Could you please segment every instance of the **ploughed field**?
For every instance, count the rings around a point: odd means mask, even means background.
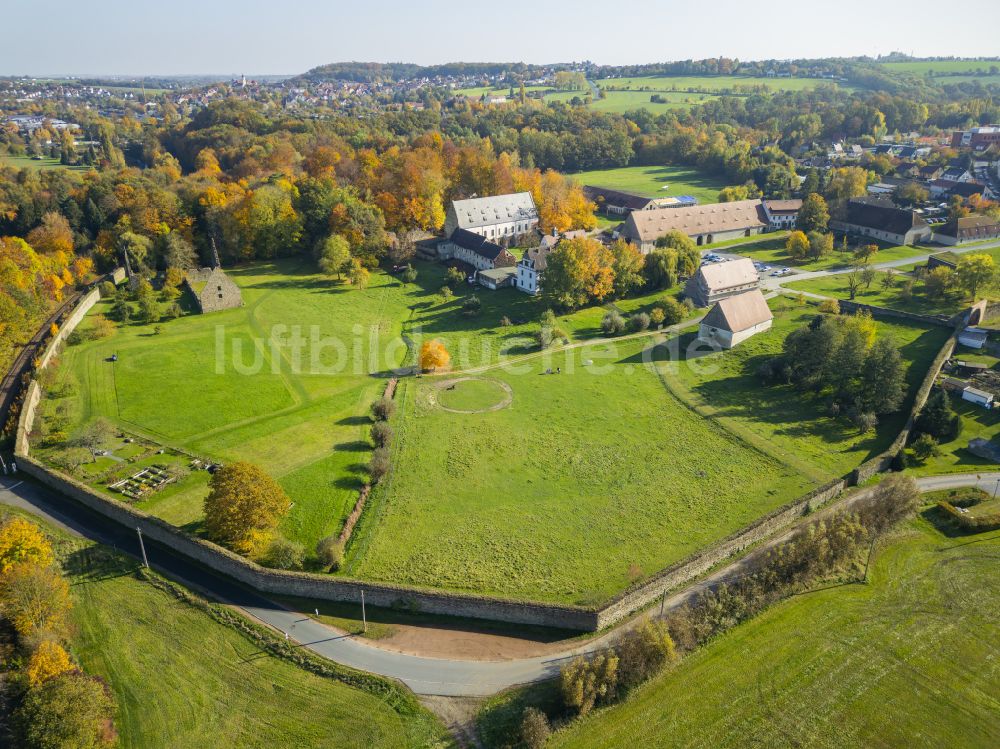
[[[190,464],[189,454],[210,461],[246,460],[259,464],[280,482],[293,502],[280,530],[311,552],[319,538],[339,531],[365,480],[370,450],[368,406],[381,395],[391,369],[413,361],[406,344],[439,337],[452,350],[454,371],[399,382],[389,478],[374,490],[348,549],[345,573],[368,579],[566,603],[597,604],[884,450],[902,422],[887,418],[874,435],[860,437],[844,422],[827,417],[822,403],[784,388],[763,389],[754,374],[759,358],[779,350],[784,336],[816,311],[791,302],[776,304],[776,327],[731,351],[700,359],[718,366],[695,369],[659,341],[687,339],[661,335],[599,343],[601,306],[558,317],[559,332],[571,348],[541,353],[531,339],[546,302],[511,290],[458,289],[454,298],[441,295],[442,268],[421,264],[414,285],[374,271],[368,289],[358,290],[316,275],[310,266],[289,261],[243,267],[229,274],[242,287],[245,307],[207,315],[190,314],[154,325],[120,325],[112,336],[67,346],[44,404],[45,423],[63,418],[68,441],[101,415],[135,438],[131,444],[116,440],[108,455],[78,465],[76,477],[113,496],[107,477],[136,469]],[[136,502],[139,508],[198,533],[209,473],[181,469],[179,480]],[[878,323],[901,344],[915,388],[944,338],[940,330]],[[621,312],[648,311],[665,291],[614,302]],[[483,300],[481,312],[469,317],[462,306],[474,292]],[[110,307],[102,301],[81,328],[83,332]],[[41,456],[57,461],[64,446],[40,447]]]

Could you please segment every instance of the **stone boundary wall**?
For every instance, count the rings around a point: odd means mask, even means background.
[[[28,456],[30,449],[30,431],[34,423],[35,413],[41,398],[41,388],[33,378],[29,383],[22,404],[17,426],[15,440],[15,456]]]
[[[867,311],[874,317],[892,318],[907,321],[953,328],[955,319],[939,315],[924,315],[847,300],[837,299],[841,313],[855,313],[859,311]],[[959,313],[963,315],[967,313]]]
[[[938,372],[953,350],[957,338],[953,334],[939,352],[917,394],[906,425],[888,450],[860,467],[846,477],[834,480],[775,510],[719,542],[665,568],[646,581],[612,599],[601,608],[513,600],[487,596],[362,581],[345,577],[268,569],[113,498],[107,497],[30,457],[29,437],[41,393],[37,382],[30,382],[28,399],[19,419],[16,449],[20,469],[62,495],[125,527],[141,529],[145,536],[193,560],[264,593],[342,602],[359,602],[362,589],[370,605],[435,614],[584,631],[596,631],[621,621],[666,593],[688,583],[734,555],[792,525],[797,520],[837,497],[844,489],[888,469],[895,454],[905,445],[914,417],[924,403]],[[68,335],[97,299],[88,294],[61,331]],[[932,320],[903,313],[902,317],[927,323]],[[872,308],[873,316],[883,312],[882,308]],[[947,325],[945,321],[933,320],[935,324]],[[890,309],[887,316],[900,316]]]
[[[59,347],[83,319],[100,298],[100,292],[96,286],[80,298],[73,311],[62,323],[56,335],[50,339],[38,366],[39,369],[45,369],[57,352]]]
[[[597,613],[582,607],[528,602],[356,580],[328,575],[267,569],[208,541],[191,536],[166,522],[109,497],[105,497],[61,472],[48,468],[29,456],[18,456],[19,469],[59,493],[110,520],[128,528],[139,528],[146,538],[264,593],[342,602],[359,602],[362,589],[368,605],[418,611],[427,613],[594,632],[597,627]]]

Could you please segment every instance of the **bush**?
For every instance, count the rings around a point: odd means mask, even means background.
[[[20,741],[14,743],[27,749],[49,749],[61,747],[110,747],[116,742],[112,722],[114,706],[110,691],[102,680],[77,671],[67,673],[51,679],[28,691],[15,716]]]
[[[477,295],[473,294],[464,301],[462,306],[464,314],[471,316],[478,315],[482,309],[482,305],[481,301]]]
[[[66,343],[70,346],[77,345],[81,343],[85,340],[84,335],[78,330],[73,330],[66,338]]]
[[[451,266],[446,273],[445,280],[445,286],[453,289],[466,281],[466,276],[464,272],[457,268]]]
[[[825,314],[840,315],[840,307],[839,302],[835,299],[825,299],[819,304],[818,308],[820,312]]]
[[[500,321],[500,326],[505,328],[507,327],[511,327],[513,323],[512,323],[511,319],[507,316],[503,316]]]
[[[269,545],[264,560],[266,566],[276,569],[287,570],[301,569],[304,559],[304,549],[302,544],[291,541],[281,536],[276,536]]]
[[[609,702],[616,694],[618,657],[613,653],[602,653],[594,656],[589,660],[578,658],[562,668],[560,675],[560,690],[565,707],[582,716],[590,712],[595,705]]]
[[[649,620],[641,627],[628,631],[621,639],[615,649],[619,659],[618,666],[618,683],[623,692],[632,689],[650,678],[677,658],[674,643],[664,622],[660,620]]]
[[[379,447],[374,450],[369,461],[368,468],[369,475],[373,484],[379,483],[389,472],[391,465],[389,451],[383,447]]]
[[[914,441],[911,447],[914,458],[917,464],[921,464],[931,457],[936,457],[941,453],[936,439],[927,433],[922,433]]]
[[[541,711],[533,707],[527,707],[523,713],[520,729],[522,743],[530,749],[542,749],[551,734],[551,728],[547,716]]]
[[[626,327],[626,322],[619,312],[612,310],[605,313],[601,323],[602,330],[609,335],[618,335],[624,332]]]
[[[408,264],[404,270],[401,275],[402,280],[406,283],[411,284],[417,280],[418,274],[416,270],[413,266]]]
[[[914,423],[915,429],[931,436],[942,442],[948,442],[957,438],[961,430],[961,417],[953,410],[948,393],[942,388],[935,388],[931,393],[916,419]]]
[[[110,281],[104,281],[99,286],[99,291],[101,299],[106,299],[114,297],[117,292],[115,285]]]
[[[379,421],[372,425],[370,431],[371,438],[376,447],[385,448],[391,443],[394,433],[392,428],[386,421]]]
[[[373,403],[370,410],[372,417],[375,421],[388,421],[392,416],[396,409],[396,404],[392,398],[383,397]]]
[[[664,323],[665,317],[665,310],[661,307],[654,307],[650,313],[650,319],[652,324],[658,326]]]
[[[675,325],[683,321],[686,316],[693,310],[693,302],[689,299],[685,299],[684,303],[679,302],[675,297],[666,297],[658,303],[664,312],[664,324],[669,325]]]
[[[316,551],[317,557],[322,564],[331,571],[338,572],[343,563],[344,548],[340,541],[338,536],[334,535],[323,537],[317,544]]]
[[[440,292],[441,296],[446,299],[450,299],[453,295],[452,289],[447,285],[441,286]]]
[[[645,331],[649,328],[651,321],[650,315],[645,313],[636,313],[629,317],[629,329],[635,332]]]

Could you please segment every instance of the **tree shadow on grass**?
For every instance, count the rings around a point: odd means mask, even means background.
[[[350,417],[345,417],[335,422],[338,425],[348,426],[355,425],[361,425],[371,423],[371,419],[367,416],[348,416]]]
[[[371,448],[367,441],[359,440],[344,442],[333,445],[333,450],[340,452],[368,452]]]

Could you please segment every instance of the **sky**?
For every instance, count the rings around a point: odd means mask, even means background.
[[[0,75],[214,75],[295,74],[325,63],[344,61],[411,62],[427,64],[458,61],[551,63],[590,60],[600,64],[620,65],[725,56],[748,60],[887,54],[895,49],[920,56],[1000,56],[1000,1],[966,0],[951,7],[936,0],[910,0],[905,3],[841,0],[835,3],[810,0],[710,0],[642,0],[617,3],[604,0],[450,0],[268,0],[98,0],[94,3],[46,0],[43,11],[37,0],[4,0],[0,36]]]

